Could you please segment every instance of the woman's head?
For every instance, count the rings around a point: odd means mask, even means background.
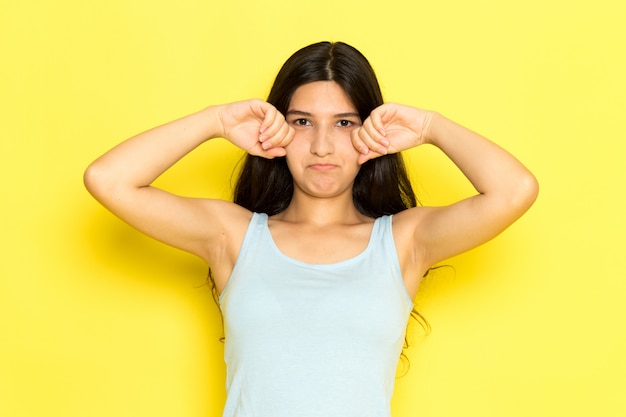
[[[321,42],[304,47],[297,51],[283,64],[270,91],[267,101],[273,105],[283,114],[287,112],[293,94],[300,86],[316,81],[334,81],[342,88],[358,112],[362,121],[368,117],[371,111],[383,103],[383,99],[377,79],[373,70],[367,59],[357,50],[351,46],[341,42]],[[392,154],[370,160],[363,164],[355,180],[353,190],[353,198],[356,208],[362,213],[371,217],[378,217],[385,214],[392,214],[416,205],[416,200],[399,154]],[[284,158],[269,159],[247,155],[235,191],[235,202],[253,211],[266,213],[270,215],[276,214],[286,209],[290,202],[293,192],[293,180]]]

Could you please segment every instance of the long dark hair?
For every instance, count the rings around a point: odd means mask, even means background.
[[[276,107],[282,114],[286,113],[292,97],[296,89],[304,84],[317,81],[333,81],[340,85],[357,110],[362,121],[368,117],[371,111],[383,103],[382,93],[374,71],[367,59],[354,47],[342,42],[321,42],[304,47],[293,54],[284,64],[278,73],[270,92],[267,101]],[[355,179],[353,189],[353,200],[358,211],[367,216],[374,218],[389,214],[394,214],[418,204],[400,154],[391,154],[370,160],[362,165]],[[281,212],[287,208],[291,200],[293,192],[293,180],[284,157],[272,159],[267,159],[247,154],[235,187],[234,202],[252,211],[266,213],[270,216]]]

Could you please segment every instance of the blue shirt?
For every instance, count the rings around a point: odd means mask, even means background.
[[[236,265],[220,299],[225,328],[225,359],[227,367],[227,397],[223,417],[388,417],[398,360],[402,349],[407,323],[413,304],[404,286],[392,232],[392,216],[384,216],[375,220],[368,245],[364,251],[351,259],[331,264],[308,264],[284,255],[275,244],[268,227],[268,215],[255,213],[246,232]]]

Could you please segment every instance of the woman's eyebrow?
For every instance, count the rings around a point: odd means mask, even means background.
[[[311,113],[299,110],[294,109],[292,110],[287,111],[286,115],[297,115],[310,117],[314,116]],[[333,115],[333,117],[338,118],[346,118],[351,117],[360,118],[359,114],[355,112],[348,112],[344,113],[340,113]]]
[[[286,114],[287,115],[293,115],[308,116],[312,116],[312,114],[310,113],[298,110],[288,110]]]
[[[351,117],[360,118],[360,116],[358,113],[354,112],[349,112],[345,113],[340,113],[335,115],[336,118],[347,118]]]

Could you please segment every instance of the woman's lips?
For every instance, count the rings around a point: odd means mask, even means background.
[[[310,169],[318,171],[329,171],[337,167],[333,164],[313,164],[309,166]]]

